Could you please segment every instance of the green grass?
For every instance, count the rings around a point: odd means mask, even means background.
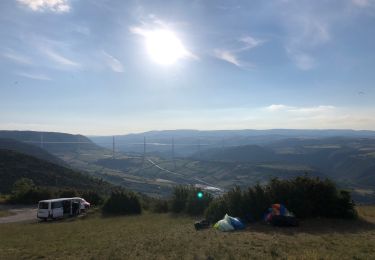
[[[116,217],[103,217],[99,214],[95,213],[81,219],[41,223],[16,223],[0,225],[0,259],[111,259],[254,259],[270,259],[274,258],[289,259],[371,259],[375,254],[375,206],[358,208],[363,220],[353,221],[319,219],[304,221],[299,228],[276,228],[260,224],[250,225],[247,230],[239,232],[224,233],[211,229],[195,232],[193,225],[194,219],[187,217],[174,217],[167,214],[154,214],[146,213],[140,216]]]

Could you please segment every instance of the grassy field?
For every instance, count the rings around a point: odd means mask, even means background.
[[[302,222],[300,227],[294,228],[276,228],[261,224],[250,225],[245,231],[228,233],[223,233],[213,229],[195,231],[193,225],[194,219],[187,217],[174,217],[167,214],[154,214],[146,213],[141,216],[115,217],[103,217],[99,214],[93,213],[84,218],[44,223],[24,223],[4,224],[0,225],[0,259],[150,259],[270,259],[274,258],[287,259],[375,259],[375,206],[359,207],[361,220],[355,221],[316,219]]]

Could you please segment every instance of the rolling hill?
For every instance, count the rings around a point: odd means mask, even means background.
[[[339,130],[334,129],[326,130],[292,129],[281,129],[259,130],[246,129],[244,130],[209,130],[205,131],[193,130],[173,130],[151,131],[142,133],[122,135],[115,136],[116,144],[117,149],[122,152],[128,152],[143,153],[144,136],[147,142],[147,151],[156,155],[167,157],[171,157],[171,150],[172,138],[174,139],[175,147],[175,155],[187,157],[201,150],[213,148],[218,148],[230,146],[255,145],[259,145],[263,146],[275,142],[287,139],[298,138],[320,139],[333,137],[358,138],[375,138],[375,131]],[[90,139],[97,144],[107,148],[112,148],[112,136],[91,136]]]
[[[192,156],[192,158],[201,158],[202,160],[213,161],[240,162],[244,163],[263,164],[304,165],[324,174],[336,181],[350,185],[358,185],[365,187],[375,188],[375,139],[363,138],[354,138],[333,137],[329,138],[299,138],[287,139],[275,142],[262,147],[253,145],[249,145],[205,150]]]
[[[22,142],[12,139],[0,138],[0,149],[7,150],[11,150],[28,155],[33,156],[39,159],[63,166],[68,167],[68,166],[64,161],[57,157],[49,153],[45,150],[37,146]]]
[[[37,146],[44,149],[53,154],[57,154],[76,153],[78,152],[103,150],[103,148],[95,144],[89,139],[82,135],[74,135],[65,133],[49,132],[25,131],[5,131],[1,130],[0,133],[0,138],[7,138],[12,139],[29,144]]]
[[[97,179],[94,179],[81,173],[56,164],[14,151],[1,149],[0,152],[0,193],[8,193],[10,192],[15,181],[21,178],[28,178],[33,180],[36,185],[45,187],[66,188],[72,188],[85,190],[89,189],[98,190],[103,190],[103,188],[109,187],[109,184]]]

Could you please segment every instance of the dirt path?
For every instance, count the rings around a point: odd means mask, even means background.
[[[36,214],[37,214],[37,210],[36,206],[16,206],[0,205],[0,210],[7,210],[15,214],[13,215],[4,217],[0,217],[0,224],[5,223],[17,222],[28,221],[37,221]]]

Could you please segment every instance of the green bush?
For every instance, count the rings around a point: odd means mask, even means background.
[[[45,188],[36,187],[31,189],[30,189],[22,193],[12,194],[9,199],[10,204],[11,203],[24,204],[35,204],[39,202],[41,200],[52,199],[56,196],[55,195],[52,190]]]
[[[222,198],[217,198],[212,201],[209,206],[204,212],[205,218],[211,222],[215,222],[221,219],[229,212],[228,209],[227,204],[224,198],[220,197]]]
[[[167,213],[169,211],[169,207],[168,202],[167,200],[160,199],[156,199],[152,201],[151,205],[151,211],[155,213]]]
[[[79,196],[78,191],[74,189],[67,189],[69,188],[61,190],[58,193],[58,197],[62,198],[66,198],[77,197]]]
[[[35,204],[39,202],[40,200],[51,199],[55,196],[55,194],[51,189],[38,187],[34,185],[34,183],[31,179],[25,178],[21,178],[14,183],[12,193],[9,199],[10,204],[11,203],[26,204]]]
[[[171,203],[171,211],[174,213],[180,213],[184,211],[189,194],[189,188],[187,187],[182,186],[178,186],[174,188]]]
[[[193,188],[190,192],[186,203],[185,212],[190,215],[196,216],[204,214],[204,212],[211,202],[212,202],[213,198],[211,194],[203,192],[199,189]],[[201,198],[197,197],[199,192],[201,192],[202,196]]]
[[[329,180],[321,180],[318,178],[312,178],[304,176],[288,180],[273,179],[265,186],[257,185],[246,190],[242,191],[237,187],[231,190],[219,198],[215,199],[209,206],[205,212],[206,218],[212,221],[216,221],[220,219],[227,213],[231,215],[248,219],[250,215],[253,220],[260,220],[267,209],[271,204],[278,203],[283,204],[299,218],[327,217],[332,218],[356,218],[357,214],[349,192],[338,190],[335,184]]]
[[[119,215],[134,214],[141,214],[142,210],[141,205],[139,199],[135,193],[121,190],[117,190],[119,191],[113,191],[108,199],[103,206],[102,211],[106,214],[115,214]]]
[[[174,188],[173,195],[171,201],[171,211],[174,213],[186,213],[190,215],[202,215],[213,199],[212,195],[206,192],[203,192],[201,189],[190,186],[178,186]],[[200,192],[202,195],[200,198],[198,195]]]
[[[99,193],[95,191],[90,190],[88,191],[84,191],[79,195],[87,201],[93,206],[103,205],[104,200],[100,193]]]

